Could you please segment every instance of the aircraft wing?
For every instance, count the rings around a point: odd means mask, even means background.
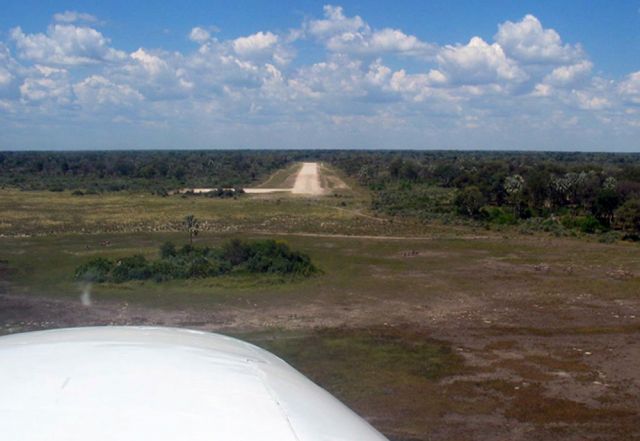
[[[3,439],[14,441],[144,441],[381,441],[386,439],[366,422],[332,396],[276,356],[255,346],[239,340],[211,333],[174,328],[132,327],[92,327],[33,332],[0,337],[0,433]]]

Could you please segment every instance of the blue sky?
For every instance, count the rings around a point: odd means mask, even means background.
[[[347,1],[331,3],[308,1],[261,2],[241,0],[225,2],[197,1],[117,1],[25,1],[4,3],[0,17],[0,149],[225,148],[438,148],[487,149],[640,150],[640,1],[400,1]]]

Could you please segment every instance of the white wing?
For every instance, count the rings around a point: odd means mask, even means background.
[[[157,441],[380,441],[386,439],[362,419],[333,397],[276,356],[245,342],[216,334],[172,328],[126,327],[93,327],[34,332],[0,337],[0,433],[3,439],[14,441],[138,441],[142,440]]]

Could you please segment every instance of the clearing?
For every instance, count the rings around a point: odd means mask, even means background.
[[[316,162],[304,162],[301,164],[295,164],[291,167],[277,172],[272,176],[263,184],[255,188],[244,188],[245,193],[251,194],[274,193],[287,192],[298,195],[311,196],[320,196],[326,194],[331,188],[348,189],[348,186],[338,177],[329,170],[326,166],[322,167]]]
[[[275,352],[348,404],[394,441],[449,440],[581,440],[640,441],[640,263],[637,244],[625,242],[606,244],[590,239],[518,234],[516,230],[490,231],[471,226],[414,223],[376,216],[369,211],[369,197],[348,179],[352,191],[341,192],[340,176],[331,174],[324,165],[294,165],[270,178],[272,187],[300,188],[314,192],[321,188],[331,197],[284,197],[280,194],[228,199],[117,193],[75,196],[68,192],[0,190],[0,333],[83,325],[151,325],[176,326],[220,332],[246,339]],[[189,213],[200,219],[202,231],[195,240],[199,246],[216,246],[230,237],[253,239],[276,237],[308,255],[324,274],[291,283],[269,276],[216,278],[165,282],[131,282],[115,285],[80,285],[72,279],[75,267],[95,256],[114,258],[140,253],[154,259],[162,242],[188,243],[181,221]]]

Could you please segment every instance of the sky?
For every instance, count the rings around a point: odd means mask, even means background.
[[[267,148],[334,148],[640,151],[640,0],[512,0],[420,0],[319,2],[315,1],[92,1],[1,1],[0,23],[0,150]]]

